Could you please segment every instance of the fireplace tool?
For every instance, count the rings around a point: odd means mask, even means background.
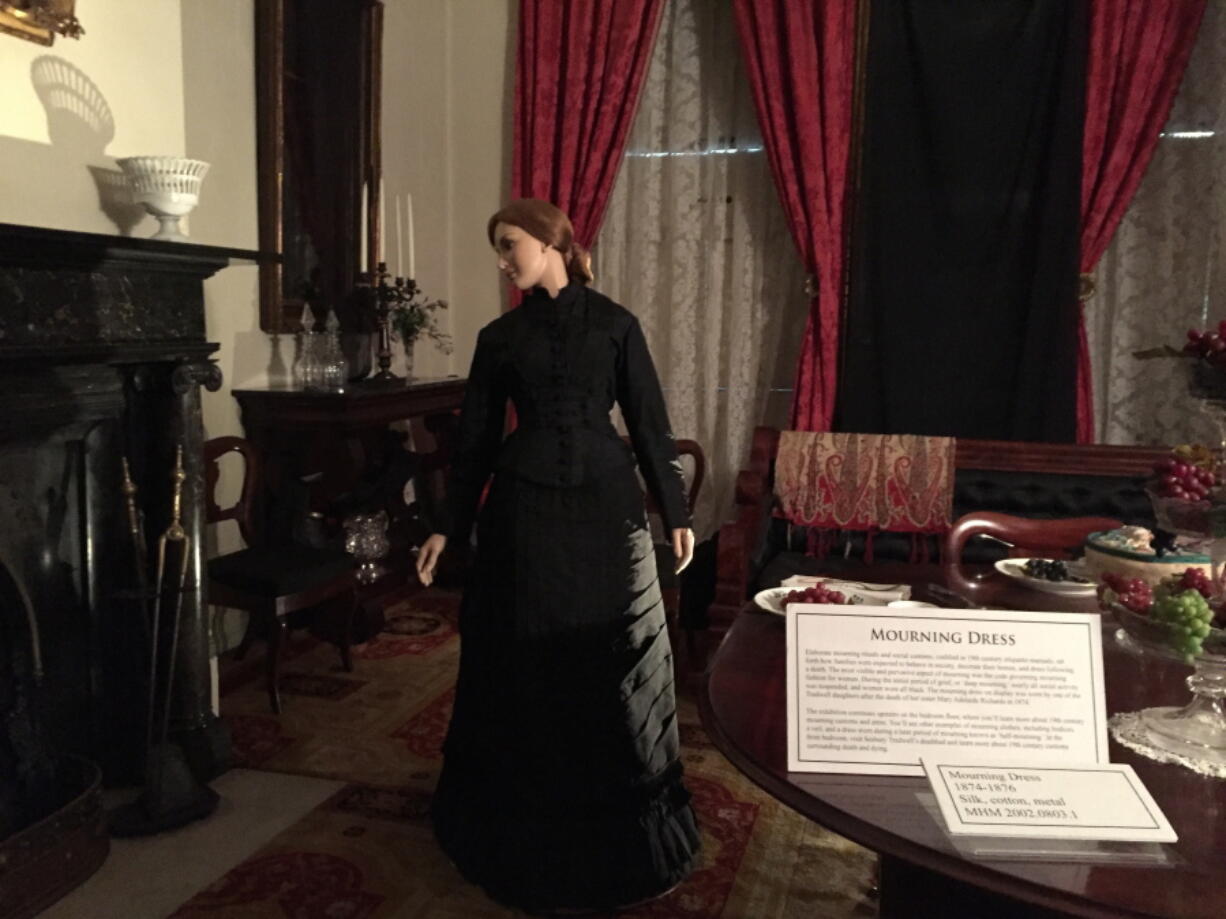
[[[143,522],[136,499],[138,489],[131,477],[129,464],[126,455],[122,460],[123,479],[122,490],[124,495],[130,535],[133,543],[133,554],[134,572],[138,587],[141,591],[147,590],[145,561],[146,555],[146,546]]]
[[[158,541],[154,576],[149,679],[149,699],[146,727],[146,784],[138,799],[112,812],[110,827],[112,834],[118,836],[144,835],[174,828],[208,815],[218,804],[217,792],[197,781],[191,772],[181,747],[168,741],[170,712],[179,638],[183,595],[186,589],[191,557],[191,539],[181,524],[182,490],[186,476],[183,466],[183,450],[181,444],[177,449],[174,469],[171,476],[173,485],[171,521]],[[169,646],[165,666],[163,707],[159,718],[156,704],[161,636],[160,629],[165,596],[168,590],[172,593]],[[168,550],[173,544],[178,562],[167,563]],[[161,729],[155,743],[155,724],[159,719]]]
[[[122,457],[123,480],[122,486],[132,547],[132,558],[136,587],[135,599],[139,602],[144,640],[149,640],[151,627],[149,608],[150,598],[146,566],[147,550],[143,517],[139,509],[137,501],[138,488],[132,478],[127,457]]]

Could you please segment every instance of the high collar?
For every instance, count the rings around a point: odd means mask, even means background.
[[[550,307],[564,307],[572,305],[577,298],[582,286],[576,282],[572,281],[560,289],[556,298],[551,297],[546,289],[542,287],[533,288],[529,297],[531,302]]]

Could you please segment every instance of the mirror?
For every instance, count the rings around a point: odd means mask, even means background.
[[[380,229],[377,202],[380,171],[379,120],[383,7],[379,0],[259,0],[256,5],[257,127],[260,250],[280,257],[260,264],[260,328],[267,332],[293,332],[299,328],[304,305],[309,301],[320,324],[328,308],[334,309],[345,332],[362,331],[366,325],[353,295],[363,251],[377,252]]]

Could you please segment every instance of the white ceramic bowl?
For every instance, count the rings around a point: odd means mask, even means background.
[[[134,202],[142,205],[160,221],[160,228],[153,238],[182,240],[186,238],[179,226],[178,218],[190,212],[198,202],[201,183],[210,166],[207,162],[182,157],[166,156],[136,156],[117,159],[117,164],[126,176]]]

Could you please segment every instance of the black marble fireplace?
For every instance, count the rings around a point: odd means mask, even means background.
[[[0,566],[32,608],[38,650],[11,651],[8,673],[31,673],[30,654],[41,654],[41,679],[20,686],[41,730],[38,753],[5,735],[12,711],[0,711],[0,772],[21,766],[18,747],[26,756],[83,757],[100,765],[108,785],[140,783],[148,703],[149,605],[139,602],[137,564],[146,566],[169,519],[172,469],[177,445],[184,449],[183,525],[191,541],[186,585],[179,610],[180,634],[170,712],[170,737],[183,747],[196,778],[206,782],[228,768],[229,750],[225,729],[212,713],[202,535],[203,487],[200,385],[216,390],[222,379],[211,357],[217,346],[205,340],[202,281],[234,260],[255,261],[256,252],[0,224]],[[129,529],[121,483],[125,456],[137,487],[150,552],[139,560]],[[30,648],[16,610],[4,609],[0,620]],[[173,603],[163,609],[163,635]],[[16,695],[0,692],[0,705]]]

